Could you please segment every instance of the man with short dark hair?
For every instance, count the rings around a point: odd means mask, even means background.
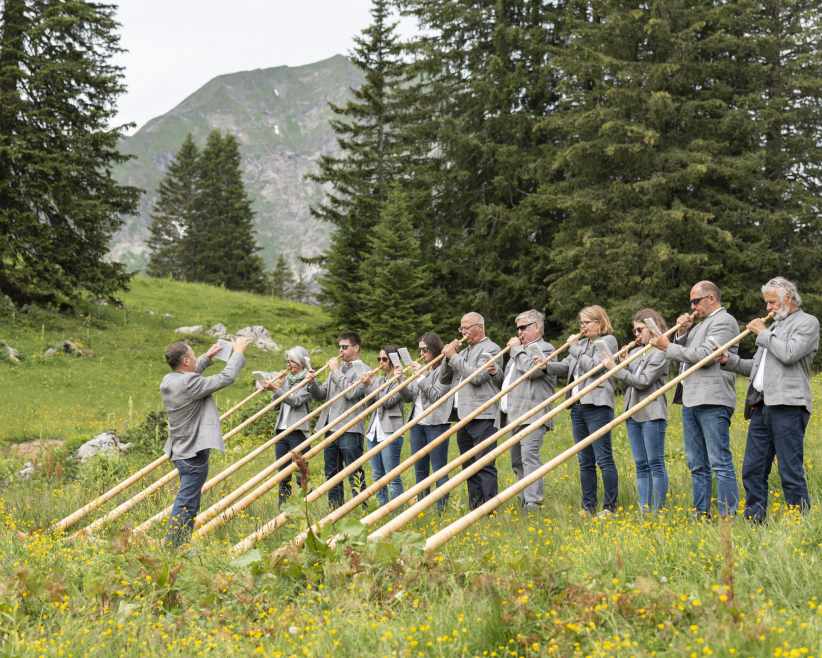
[[[773,462],[776,458],[786,504],[797,507],[805,513],[811,506],[804,466],[804,435],[812,409],[812,398],[810,384],[811,366],[819,344],[819,323],[816,317],[801,310],[801,298],[795,285],[783,277],[775,277],[766,283],[761,290],[767,311],[774,314],[774,323],[769,329],[759,317],[746,325],[756,336],[757,351],[752,359],[743,359],[735,354],[724,355],[721,361],[727,369],[750,377],[745,406],[745,418],[750,420],[742,470],[743,485],[746,493],[745,517],[756,522],[765,521],[768,501],[768,480]]]
[[[365,396],[367,386],[371,381],[365,377],[369,374],[369,367],[359,358],[361,341],[359,335],[353,332],[342,332],[338,338],[339,356],[328,361],[329,373],[326,383],[318,383],[315,378],[315,371],[311,370],[306,377],[307,387],[313,398],[319,401],[330,400],[357,381],[361,384],[353,388],[321,413],[316,426],[332,433],[343,426],[354,414],[349,414],[338,422],[334,422]],[[326,479],[330,479],[363,454],[364,450],[363,440],[364,424],[360,421],[340,436],[331,444],[324,448],[324,467]],[[361,467],[349,476],[353,497],[365,488],[365,473]],[[329,505],[333,508],[339,507],[344,501],[344,489],[341,482],[328,491]]]
[[[234,341],[232,354],[221,373],[205,378],[202,373],[222,347],[217,343],[198,359],[189,345],[183,342],[176,342],[166,347],[165,358],[172,371],[163,378],[160,390],[168,418],[169,434],[164,449],[180,474],[180,487],[172,509],[165,541],[177,546],[187,541],[193,528],[194,519],[199,510],[202,487],[207,477],[209,453],[211,449],[224,450],[218,410],[212,394],[234,382],[245,361],[244,353],[252,339],[238,336]]]

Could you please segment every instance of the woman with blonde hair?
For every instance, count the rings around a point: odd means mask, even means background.
[[[668,489],[668,476],[665,464],[665,436],[667,424],[667,403],[664,394],[626,420],[626,427],[635,463],[639,504],[642,511],[652,510],[656,512],[664,506]],[[663,351],[651,350],[616,373],[616,377],[627,385],[624,396],[624,406],[625,410],[637,404],[664,385],[668,375],[669,367]],[[637,312],[633,318],[633,333],[639,345],[632,350],[631,354],[643,348],[654,336],[667,330],[666,322],[655,309],[646,308]],[[603,361],[608,368],[613,367],[613,360],[608,358]]]
[[[605,309],[596,304],[581,309],[578,315],[581,336],[570,346],[568,355],[561,361],[547,363],[548,373],[567,378],[568,382],[576,382],[570,397],[592,382],[602,371],[587,379],[576,381],[585,373],[619,349],[616,339],[612,334],[613,329]],[[592,515],[596,513],[598,484],[596,466],[601,470],[604,489],[603,513],[614,513],[617,507],[618,485],[618,474],[613,458],[610,431],[578,453],[583,510]],[[615,400],[613,383],[609,378],[571,406],[572,432],[576,444],[611,421],[614,417]]]

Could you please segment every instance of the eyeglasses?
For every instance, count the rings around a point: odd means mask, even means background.
[[[531,322],[523,325],[518,325],[516,328],[517,332],[521,332],[526,330],[529,327],[535,324],[535,322]]]
[[[692,306],[696,306],[703,300],[709,297],[711,295],[706,295],[704,296],[690,299],[690,305]]]
[[[460,326],[459,329],[460,333],[464,333],[468,331],[472,328],[476,326],[479,326],[480,323],[473,323],[473,324],[466,326]]]
[[[385,356],[386,357],[381,356],[377,358],[379,362],[389,362],[389,357]]]
[[[348,344],[339,344],[338,346],[341,351],[348,349],[352,347],[352,345]]]
[[[640,335],[645,328],[644,326],[642,327],[634,327],[633,330],[634,335]]]

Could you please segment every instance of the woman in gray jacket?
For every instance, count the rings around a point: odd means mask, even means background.
[[[401,427],[404,423],[402,404],[402,393],[398,392],[386,398],[382,405],[372,414],[365,437],[369,451]],[[400,437],[371,457],[372,477],[375,482],[399,465],[404,437]],[[388,379],[402,374],[402,369],[393,367],[389,355],[398,352],[397,346],[387,345],[380,350],[378,359],[381,372],[368,383],[366,395],[380,386]],[[390,496],[392,500],[404,492],[401,476],[396,476],[390,483]],[[377,496],[381,506],[389,501],[387,487],[378,490]],[[382,392],[381,396],[386,396],[398,385],[399,379]]]
[[[305,440],[309,427],[308,421],[300,422],[309,412],[309,403],[311,396],[307,386],[303,386],[287,396],[280,405],[276,425],[276,434],[298,423],[294,429],[275,444],[276,457],[279,459],[295,449]],[[264,387],[273,392],[274,399],[281,396],[297,386],[305,377],[310,366],[309,353],[303,346],[295,346],[286,352],[287,374],[269,382]],[[291,494],[291,477],[289,476],[279,483],[279,501],[281,505]]]
[[[667,423],[667,403],[664,394],[626,420],[626,427],[635,463],[639,504],[642,511],[659,511],[665,504],[669,481],[665,463],[665,438]],[[647,397],[664,385],[668,375],[669,365],[663,351],[652,350],[617,372],[615,376],[627,385],[624,397],[624,409],[628,409]],[[661,332],[668,330],[664,320],[654,309],[647,308],[639,311],[633,316],[633,332],[638,343],[645,347],[655,334],[648,325]],[[613,359],[603,361],[608,368],[613,367]],[[643,348],[635,347],[631,354]]]
[[[568,356],[559,362],[548,362],[546,371],[561,377],[566,377],[569,382],[579,380],[572,390],[572,396],[593,382],[603,371],[583,380],[581,376],[599,364],[608,353],[616,353],[618,347],[607,312],[600,306],[594,305],[580,309],[579,319],[581,339],[570,346]],[[610,431],[578,453],[583,509],[590,514],[596,514],[598,485],[596,469],[597,465],[602,475],[604,493],[603,500],[603,513],[616,512],[618,492],[618,473],[613,458]],[[571,406],[571,414],[573,438],[576,444],[614,419],[614,390],[611,378],[607,380],[582,396],[580,400]]]

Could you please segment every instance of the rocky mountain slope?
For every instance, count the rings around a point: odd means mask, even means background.
[[[218,76],[199,89],[166,114],[153,119],[122,143],[122,151],[136,157],[115,171],[119,181],[143,188],[139,216],[128,217],[112,243],[112,258],[129,264],[130,269],[141,269],[147,259],[145,247],[149,217],[160,179],[187,134],[191,132],[198,145],[203,145],[209,132],[216,128],[233,133],[240,141],[246,187],[253,201],[258,242],[267,265],[271,265],[279,253],[285,253],[293,263],[297,255],[312,256],[321,252],[327,244],[330,227],[310,217],[309,206],[320,201],[322,190],[318,185],[305,179],[305,174],[315,169],[320,155],[337,151],[337,144],[329,123],[329,102],[341,104],[350,96],[350,89],[361,84],[361,74],[346,57],[339,55],[326,60],[299,67],[283,66],[239,72]]]

